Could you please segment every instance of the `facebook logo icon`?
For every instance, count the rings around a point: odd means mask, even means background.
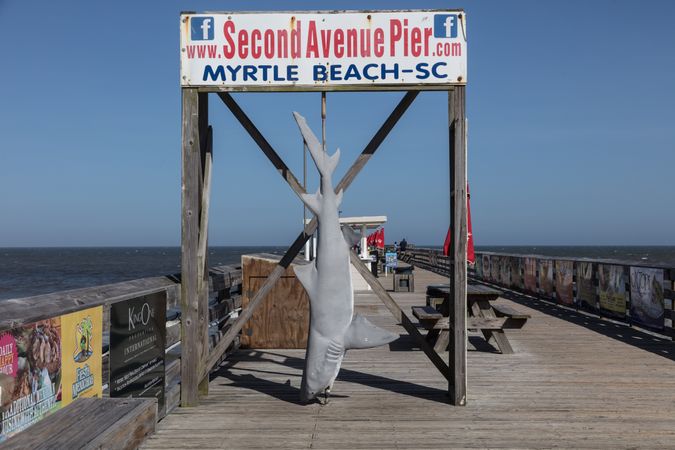
[[[214,21],[213,17],[193,17],[190,19],[191,27],[191,40],[195,41],[202,40],[214,40]]]
[[[434,17],[434,37],[439,38],[457,38],[458,16],[455,14],[435,14]]]

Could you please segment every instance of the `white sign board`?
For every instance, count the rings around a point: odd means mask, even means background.
[[[186,87],[206,86],[234,90],[375,89],[385,87],[464,85],[467,81],[466,14],[462,11],[409,11],[353,12],[214,13],[181,14],[181,86]]]

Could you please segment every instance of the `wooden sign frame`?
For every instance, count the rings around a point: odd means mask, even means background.
[[[199,405],[199,394],[208,394],[209,374],[250,317],[317,228],[316,217],[309,221],[238,319],[213,349],[209,349],[208,330],[208,283],[207,238],[212,166],[213,136],[208,117],[209,95],[217,95],[237,119],[291,188],[298,194],[305,193],[305,189],[267,140],[228,92],[218,89],[199,87],[182,87],[182,163],[181,302],[182,318],[181,405],[185,407]],[[371,86],[367,89],[344,89],[364,91],[404,91],[405,95],[372,138],[336,187],[336,192],[348,188],[410,105],[421,91],[442,89],[448,93],[449,160],[450,185],[449,190],[450,224],[453,231],[450,254],[453,267],[449,278],[453,308],[450,313],[453,330],[449,347],[449,365],[431,348],[407,315],[353,253],[352,263],[370,285],[373,291],[414,339],[431,361],[448,380],[448,391],[452,405],[466,405],[467,375],[466,285],[467,281],[467,182],[466,85],[452,85],[440,88],[436,86]],[[331,89],[294,89],[294,92],[317,91],[335,91]]]

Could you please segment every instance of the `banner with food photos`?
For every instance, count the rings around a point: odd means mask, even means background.
[[[61,406],[62,363],[61,340],[61,318],[57,317],[17,327],[0,333],[0,442],[35,423]]]

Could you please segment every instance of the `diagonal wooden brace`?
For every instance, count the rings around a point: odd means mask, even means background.
[[[246,323],[303,247],[305,243],[315,231],[319,223],[315,216],[305,227],[270,274],[246,308],[210,353],[200,375],[202,379],[208,375]],[[347,189],[384,140],[388,134],[418,95],[419,91],[408,91],[382,125],[335,188],[335,192]],[[231,111],[291,187],[297,195],[307,192],[269,143],[228,93],[218,93],[221,99]]]

